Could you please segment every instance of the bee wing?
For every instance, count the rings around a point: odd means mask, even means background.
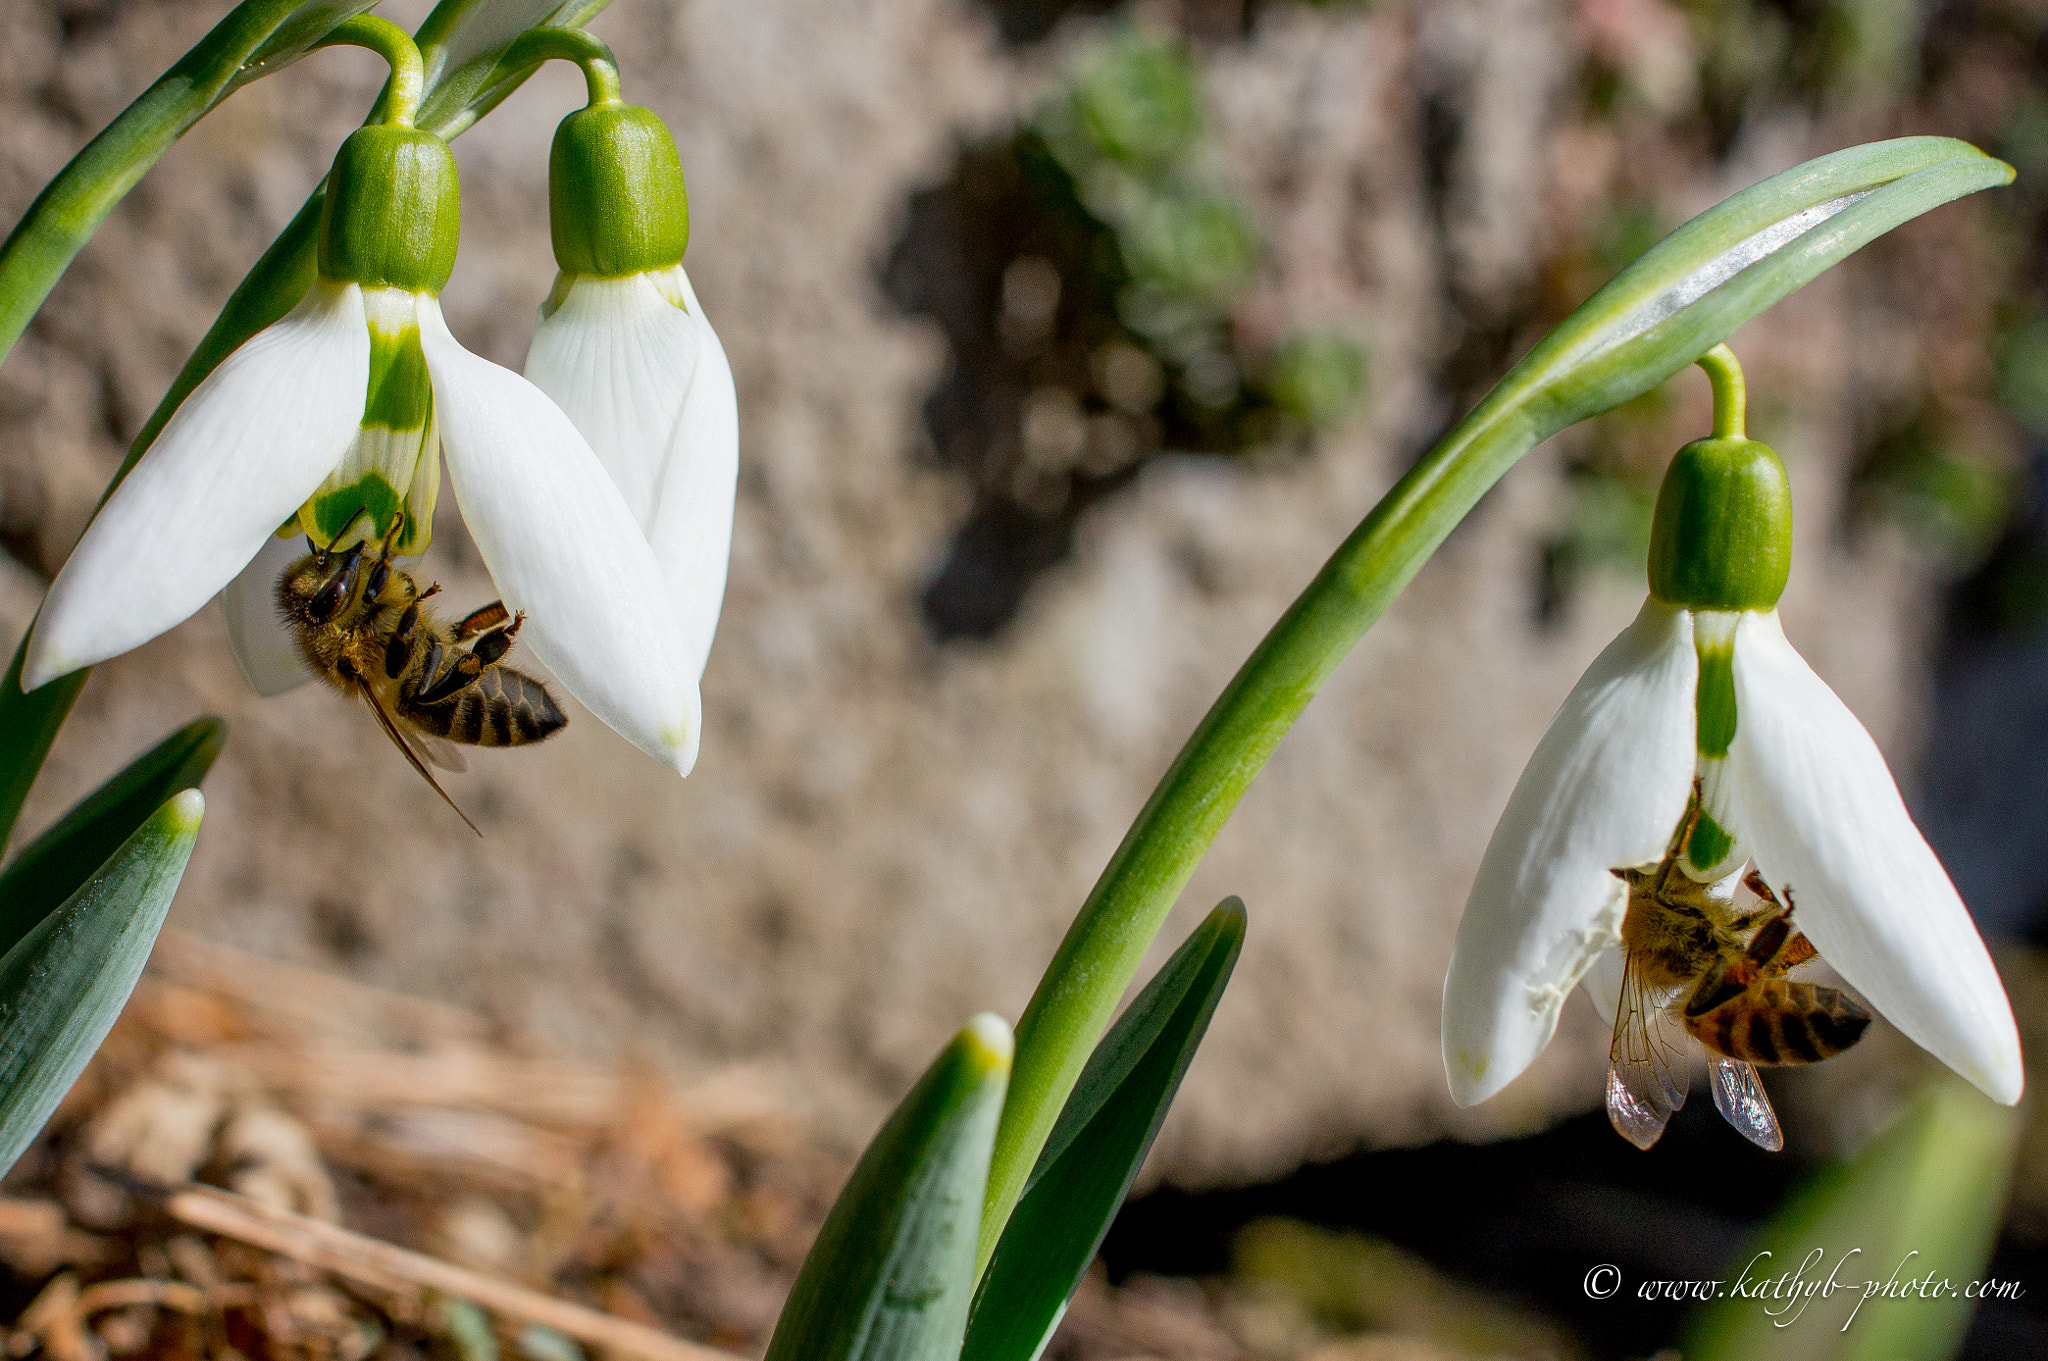
[[[1683,1031],[1675,1031],[1664,1012],[1663,999],[1649,996],[1632,953],[1625,962],[1610,1059],[1605,1105],[1616,1131],[1639,1148],[1647,1150],[1658,1141],[1670,1116],[1684,1104],[1688,1088],[1681,1071]]]
[[[481,836],[481,832],[440,785],[395,719],[386,709],[370,686],[359,677],[355,681],[356,688],[377,718],[385,733],[404,755],[416,771],[474,832]]]
[[[469,770],[466,758],[456,744],[416,728],[409,734],[410,739],[429,763],[445,771],[460,774]]]
[[[1728,1122],[1753,1143],[1771,1152],[1782,1151],[1783,1136],[1770,1102],[1753,1064],[1709,1053],[1709,1077],[1715,1105]]]

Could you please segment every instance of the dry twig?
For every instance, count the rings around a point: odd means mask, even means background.
[[[656,1329],[580,1306],[317,1220],[265,1208],[233,1194],[205,1186],[189,1185],[168,1192],[163,1201],[165,1212],[187,1226],[234,1239],[382,1290],[422,1288],[465,1299],[491,1312],[526,1323],[542,1325],[609,1354],[649,1361],[738,1361],[732,1354],[680,1339]]]

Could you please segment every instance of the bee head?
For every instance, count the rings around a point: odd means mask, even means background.
[[[283,574],[278,584],[278,602],[287,618],[310,625],[322,625],[329,622],[353,594],[359,576],[364,554],[360,545],[340,555],[317,550],[298,561]]]

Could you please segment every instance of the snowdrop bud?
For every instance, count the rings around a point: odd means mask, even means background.
[[[1788,582],[1791,554],[1791,499],[1788,479],[1779,458],[1769,446],[1741,437],[1707,438],[1687,445],[1675,456],[1663,480],[1655,507],[1648,569],[1650,594],[1665,603],[1693,610],[1732,611],[1773,609]]]
[[[385,125],[359,128],[344,141],[328,178],[317,243],[319,274],[329,280],[437,296],[451,275],[458,245],[460,194],[456,163],[446,142],[430,133],[407,127]]]
[[[615,278],[671,268],[682,261],[688,239],[688,208],[683,174],[675,141],[661,118],[645,107],[615,103],[595,105],[567,116],[558,127],[550,155],[551,230],[555,254],[562,274]]]

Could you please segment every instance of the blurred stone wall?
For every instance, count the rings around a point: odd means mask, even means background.
[[[1037,582],[1019,618],[992,643],[934,645],[916,612],[964,494],[921,455],[920,405],[947,362],[935,331],[886,305],[877,280],[912,193],[944,176],[953,148],[1025,109],[1079,29],[1013,49],[969,0],[619,0],[594,26],[621,54],[629,93],[670,119],[691,180],[691,274],[739,375],[744,458],[731,590],[705,686],[706,737],[696,774],[679,783],[586,716],[536,752],[480,754],[450,789],[486,831],[472,838],[350,704],[315,688],[261,702],[244,691],[215,609],[98,672],[66,729],[23,822],[31,832],[146,744],[200,711],[224,714],[231,732],[174,922],[222,941],[489,1009],[511,1030],[574,1049],[639,1052],[680,1067],[739,1057],[785,1065],[831,1126],[858,1141],[963,1017],[987,1007],[1015,1018],[1068,920],[1179,743],[1252,646],[1360,515],[1477,391],[1453,364],[1503,314],[1492,373],[1536,338],[1502,299],[1544,295],[1560,246],[1631,172],[1673,224],[1740,185],[1835,144],[1841,130],[1792,117],[1750,129],[1725,157],[1661,162],[1579,120],[1577,88],[1590,31],[1573,7],[1520,0],[1359,7],[1264,4],[1250,33],[1209,49],[1222,144],[1272,243],[1261,306],[1350,329],[1370,346],[1371,397],[1304,461],[1163,460],[1087,514],[1073,557]],[[1641,600],[1639,581],[1597,576],[1547,625],[1535,610],[1536,563],[1563,510],[1565,441],[1537,452],[1492,494],[1327,686],[1247,798],[1168,926],[1168,946],[1226,892],[1250,904],[1251,942],[1161,1146],[1157,1169],[1182,1181],[1249,1178],[1359,1143],[1516,1131],[1597,1103],[1606,1044],[1582,1002],[1533,1073],[1478,1111],[1451,1106],[1437,1057],[1440,980],[1469,878],[1520,765],[1574,678]],[[237,278],[305,196],[379,84],[370,56],[329,51],[238,95],[163,159],[91,244],[0,373],[0,633],[17,638],[126,444]],[[1915,278],[1913,307],[1954,291],[1962,208],[1798,295],[1742,337],[1762,433],[1787,454],[1801,515],[1787,631],[1896,755],[1910,761],[1929,595],[1891,538],[1840,532],[1852,413],[1911,375],[1913,326],[1886,279]],[[11,220],[62,161],[225,9],[224,0],[20,0],[0,11],[0,213]],[[551,69],[460,142],[465,242],[446,308],[458,337],[515,366],[552,275],[545,221],[545,143],[581,82]],[[461,605],[491,590],[446,498],[431,570]],[[1704,381],[1675,380],[1669,444],[1705,430]]]

